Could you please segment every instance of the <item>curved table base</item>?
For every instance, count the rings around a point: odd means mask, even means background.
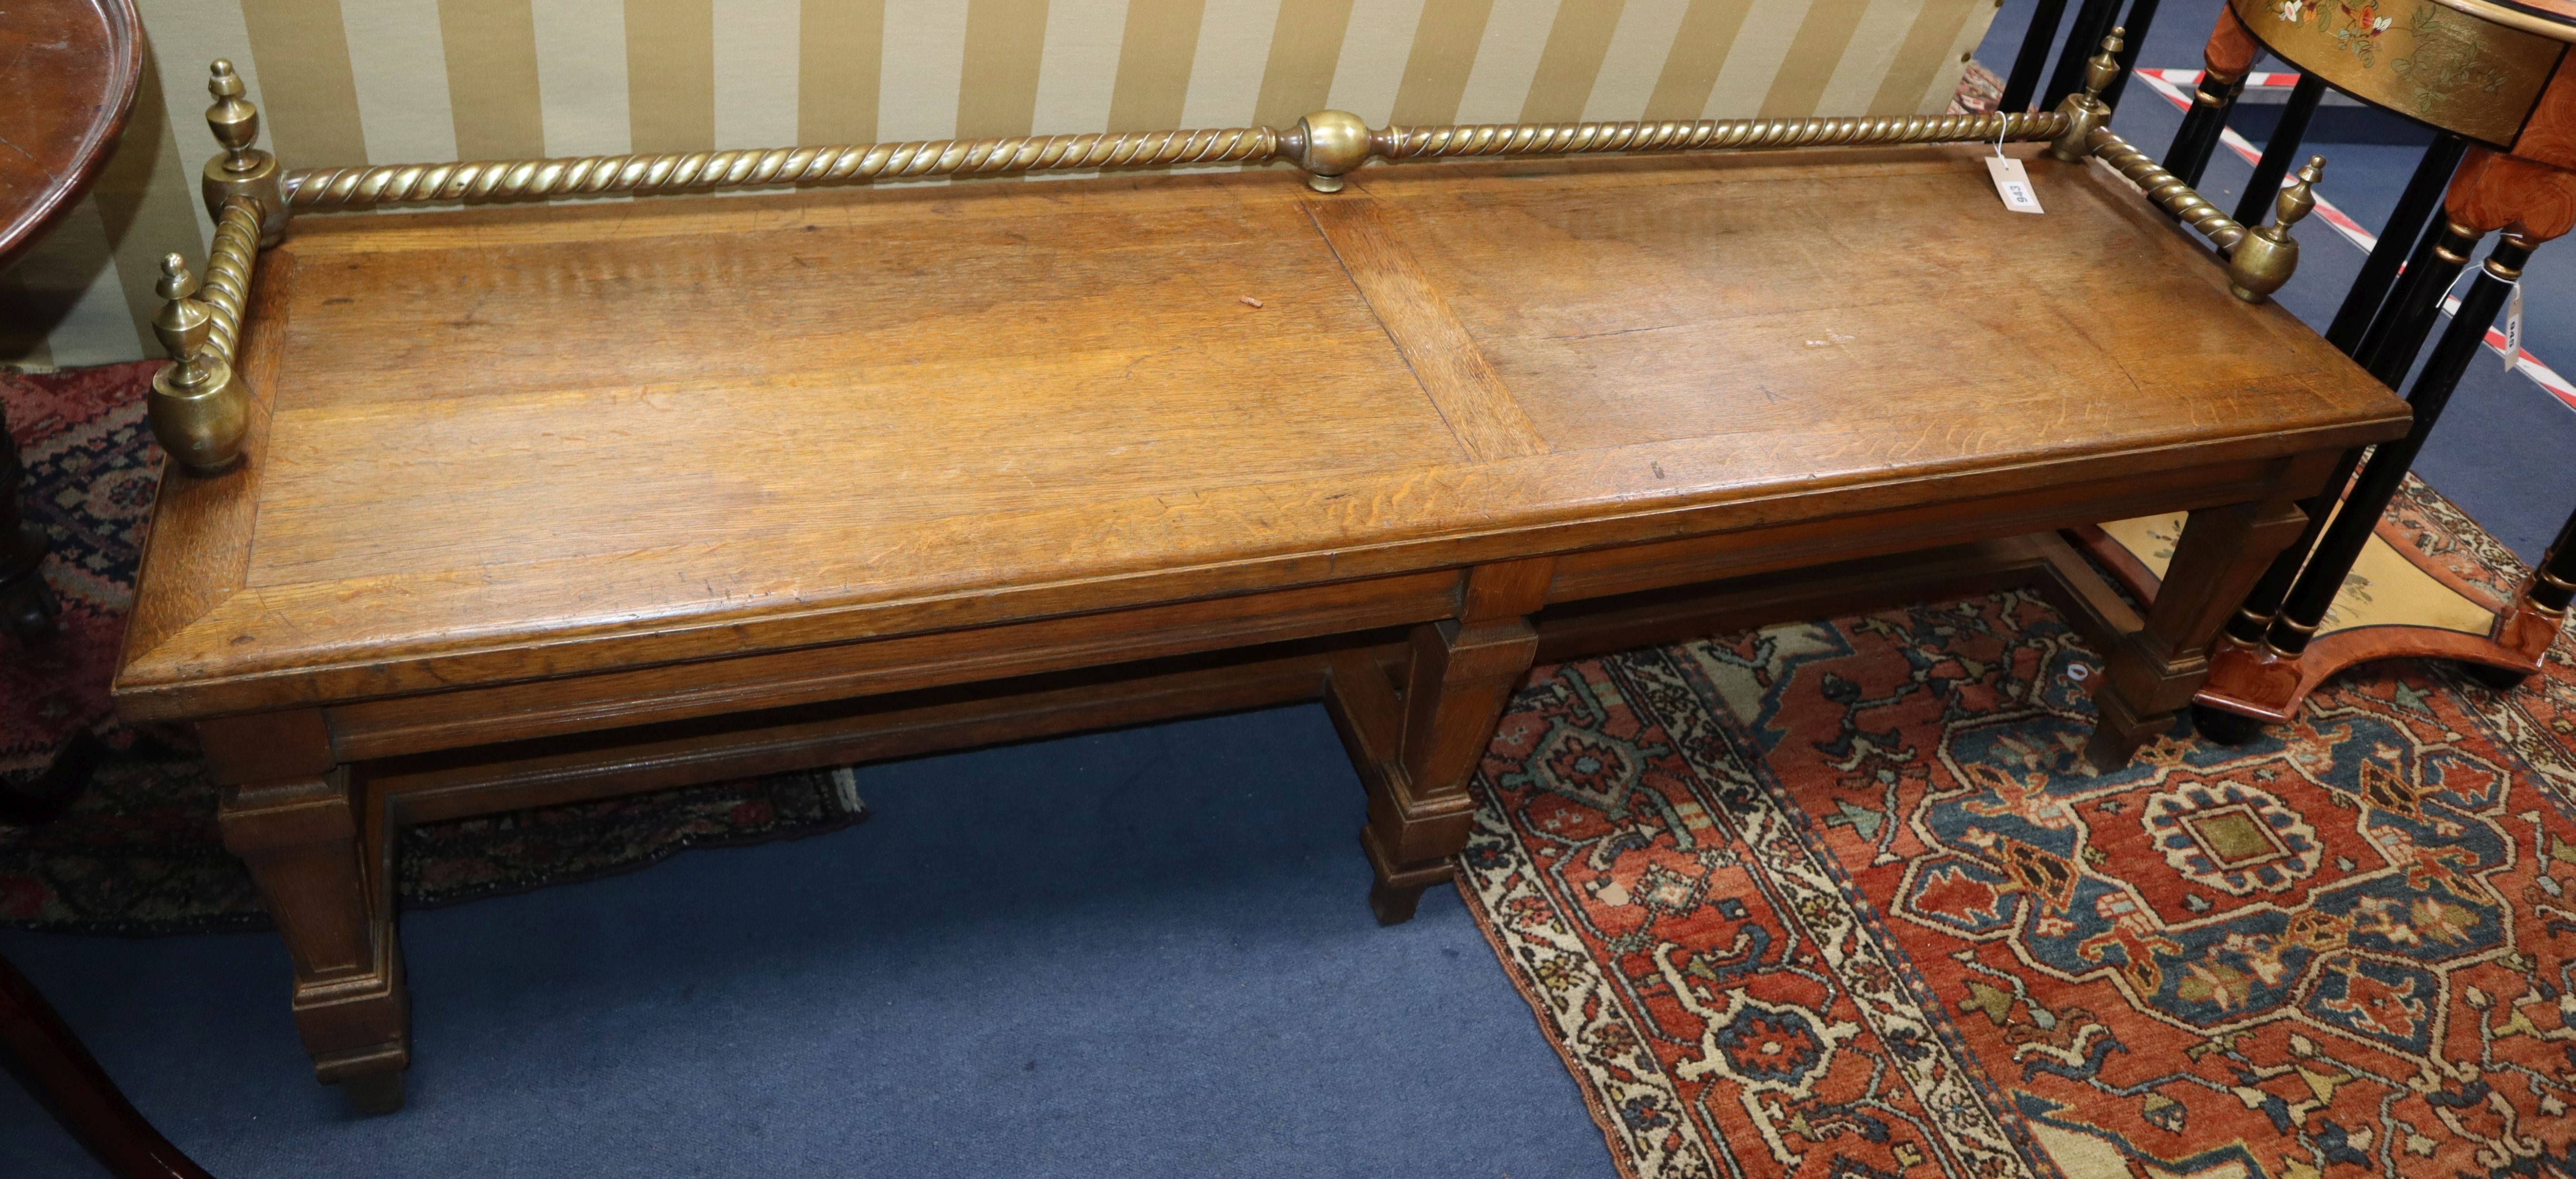
[[[2537,671],[2566,618],[2535,605],[2526,594],[2511,603],[2500,603],[2421,556],[2398,528],[2382,521],[2323,629],[2301,654],[2292,656],[2230,640],[2212,653],[2210,676],[2195,697],[2195,719],[2204,736],[2230,743],[2250,738],[2262,725],[2290,720],[2309,694],[2332,675],[2361,663],[2390,658],[2440,658],[2467,665],[2481,682],[2507,689]],[[2160,587],[2163,540],[2178,531],[2179,516],[2120,522],[2075,531],[2072,539],[2142,601],[2151,601]]]

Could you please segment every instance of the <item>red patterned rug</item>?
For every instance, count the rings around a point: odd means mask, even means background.
[[[2035,598],[2004,595],[1743,634],[1541,669],[1508,714],[1479,779],[1485,798],[1461,890],[1588,1096],[1622,1169],[1633,1176],[2258,1176],[2571,1174],[2576,1083],[2576,642],[2561,640],[2544,675],[2508,696],[2417,663],[2379,663],[2329,685],[2291,725],[2239,749],[2172,734],[2124,772],[2096,779],[2071,769],[2092,722],[2087,681],[2099,659]],[[2514,558],[2420,484],[2397,509],[2424,544],[2518,582]]]

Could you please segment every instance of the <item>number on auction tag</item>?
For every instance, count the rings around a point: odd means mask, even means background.
[[[2509,299],[2504,330],[2504,352],[2506,369],[2509,373],[2516,368],[2521,354],[2521,336],[2524,310],[2523,289],[2518,280],[2513,286]]]
[[[2002,156],[1988,156],[1985,160],[1997,192],[2008,209],[2018,212],[2037,214],[2043,211],[2021,160]]]

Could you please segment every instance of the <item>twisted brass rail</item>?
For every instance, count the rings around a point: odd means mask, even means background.
[[[619,193],[642,193],[883,178],[984,174],[1061,169],[1207,164],[1273,159],[1278,153],[1278,132],[1266,128],[1016,137],[840,146],[604,156],[500,162],[396,165],[288,171],[284,183],[290,206],[298,211],[405,202],[486,200]]]
[[[644,193],[886,178],[1293,160],[1314,168],[1320,157],[1311,151],[1318,114],[1286,133],[1269,127],[1140,133],[1010,137],[847,146],[605,156],[498,162],[393,165],[288,171],[281,182],[290,209],[305,211],[409,202],[504,200],[620,193]],[[2048,140],[2064,132],[2066,115],[2050,112],[1978,115],[1405,127],[1369,132],[1360,158],[1337,157],[1324,171],[1335,176],[1369,158],[1757,149],[2007,140]]]
[[[1371,136],[1391,159],[1467,156],[1713,150],[1748,150],[1980,141],[2045,141],[2064,132],[2068,117],[2059,111],[2003,114],[1725,120],[1392,127]]]
[[[2095,127],[2085,139],[2091,153],[2139,187],[2147,197],[2194,230],[2206,236],[2224,254],[2248,235],[2248,228],[2217,210],[2190,186],[2107,128]]]
[[[224,204],[207,261],[204,279],[194,296],[210,310],[208,353],[227,364],[232,362],[259,246],[262,212],[256,201],[237,197]]]

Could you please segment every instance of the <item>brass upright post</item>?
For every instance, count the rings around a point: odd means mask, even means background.
[[[256,106],[245,99],[245,86],[228,60],[218,59],[211,63],[208,90],[216,99],[204,114],[210,130],[226,152],[206,162],[202,179],[203,198],[210,215],[219,217],[227,204],[239,197],[255,202],[260,212],[260,246],[274,245],[283,235],[289,216],[276,157],[255,147],[261,122]]]
[[[146,411],[156,438],[172,459],[196,475],[212,475],[228,469],[239,460],[247,423],[247,398],[228,362],[208,348],[216,315],[193,296],[198,286],[180,254],[166,254],[158,293],[166,302],[153,321],[154,330],[174,362],[155,375]]]
[[[2109,126],[2112,110],[2097,97],[2117,76],[2125,29],[2114,28],[2088,63],[2082,93],[2070,93],[2055,112],[2064,119],[2064,129],[2047,150],[2052,157],[2072,164],[2095,156],[2139,187],[2150,201],[2210,240],[2225,259],[2232,294],[2248,303],[2260,303],[2289,280],[2298,262],[2298,247],[2288,230],[2315,207],[2313,185],[2321,179],[2325,158],[2315,155],[2276,199],[2275,223],[2259,228],[2247,227],[2221,213],[2184,181],[2120,138]]]
[[[2098,96],[2119,73],[2117,55],[2124,46],[2125,27],[2114,27],[2104,39],[2097,54],[2088,59],[2082,92],[2068,94],[2056,110],[2067,119],[2065,130],[2049,145],[2049,155],[2063,162],[2078,163],[2091,154],[2090,137],[2095,130],[2107,127],[2113,111]]]
[[[2260,302],[2287,282],[2298,262],[2298,244],[2287,231],[2315,208],[2313,185],[2321,179],[2326,158],[2318,154],[2297,172],[2295,182],[2282,188],[2275,200],[2275,218],[2272,224],[2252,230],[2228,252],[2228,271],[2232,293],[2249,302]]]

